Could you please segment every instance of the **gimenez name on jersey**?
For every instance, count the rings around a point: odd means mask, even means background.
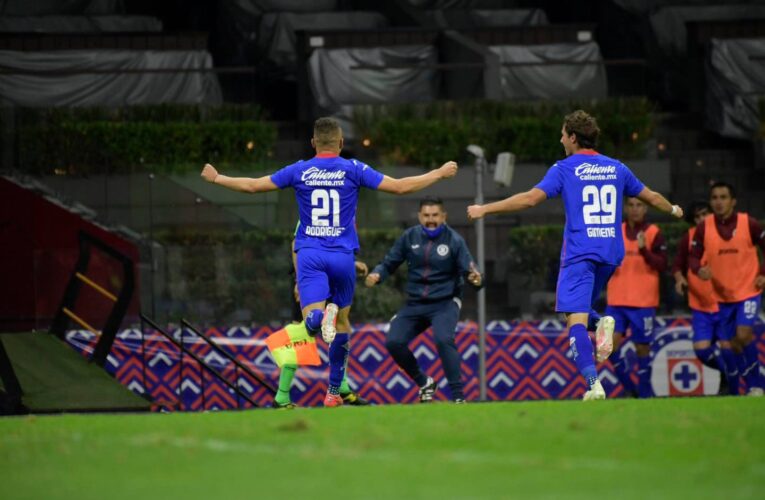
[[[616,229],[613,227],[587,227],[587,233],[588,237],[595,238],[616,238]]]
[[[314,166],[313,166],[302,172],[301,181],[307,186],[344,186],[346,171],[342,170],[332,171],[327,171]]]

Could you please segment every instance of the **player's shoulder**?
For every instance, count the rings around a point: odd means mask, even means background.
[[[299,169],[303,166],[305,165],[304,159],[303,161],[302,159],[287,165],[282,168],[282,172],[283,171],[293,172]]]
[[[366,163],[358,159],[354,158],[349,158],[345,160],[348,167],[354,169],[357,173],[362,173],[366,170],[372,168]]]

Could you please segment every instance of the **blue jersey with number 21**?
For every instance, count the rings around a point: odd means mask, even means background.
[[[548,171],[543,179],[536,187],[545,192],[548,198],[561,196],[564,203],[566,218],[563,245],[561,252],[561,267],[586,260],[619,266],[624,256],[624,246],[621,225],[622,204],[624,195],[632,197],[637,196],[645,187],[623,163],[595,152],[592,153],[577,153],[555,163]]]
[[[358,194],[361,187],[376,189],[383,180],[383,175],[362,162],[354,159],[346,159],[333,155],[318,155],[312,159],[301,161],[285,167],[271,175],[272,182],[281,189],[293,186],[298,204],[300,222],[295,237],[295,251],[304,248],[315,248],[334,251],[356,251],[359,247],[358,237],[355,229]]]

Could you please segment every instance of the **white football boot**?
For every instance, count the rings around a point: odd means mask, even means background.
[[[333,303],[327,303],[321,325],[322,338],[327,344],[331,344],[336,335],[336,327],[337,317],[339,309],[337,305]]]
[[[596,340],[596,358],[598,362],[603,362],[609,357],[613,350],[613,336],[615,325],[615,321],[613,317],[609,316],[603,316],[597,323],[595,336]]]
[[[606,395],[601,383],[598,379],[587,392],[586,391],[583,397],[583,401],[600,400],[606,399]]]

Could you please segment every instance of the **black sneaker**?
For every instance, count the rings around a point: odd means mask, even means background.
[[[455,398],[454,401],[455,404],[466,404],[466,400],[463,398]]]
[[[419,398],[421,403],[429,403],[433,401],[433,397],[436,391],[437,387],[435,382],[432,377],[427,377],[426,384],[419,389]]]
[[[727,378],[724,374],[721,374],[720,379],[720,383],[717,395],[720,396],[729,396],[730,394],[730,389]]]
[[[283,404],[279,403],[275,400],[274,400],[272,404],[272,408],[275,409],[294,409],[298,406],[291,402]]]
[[[340,394],[343,400],[343,403],[354,406],[363,406],[370,405],[369,401],[359,395],[358,393],[352,391],[348,393],[342,393]]]

